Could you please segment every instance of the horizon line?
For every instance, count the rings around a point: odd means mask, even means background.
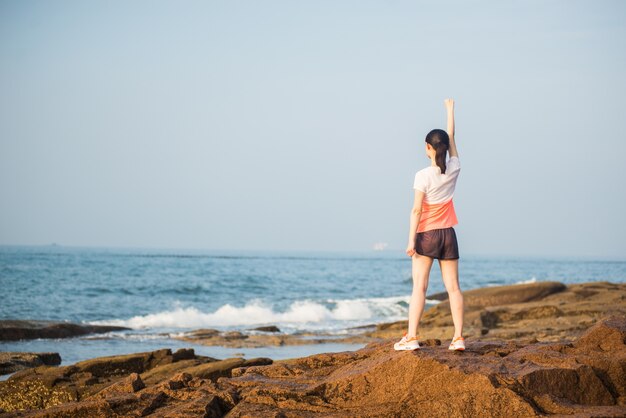
[[[404,253],[404,248],[387,248],[380,250],[376,250],[372,248],[361,249],[266,249],[250,248],[246,249],[194,247],[160,247],[138,246],[84,245],[67,245],[54,242],[47,244],[14,244],[0,243],[0,247],[36,247],[53,248],[105,250],[164,251],[224,252],[257,252],[266,253],[270,252],[279,253],[331,253],[335,254],[346,253],[365,253],[372,254],[389,255],[397,252],[399,257]],[[574,260],[581,259],[584,261],[605,261],[626,262],[626,257],[621,259],[617,256],[580,255],[528,254],[496,253],[489,254],[485,253],[469,253],[461,254],[461,259],[465,257],[474,258],[494,258],[501,259],[505,258],[520,259],[569,260]]]

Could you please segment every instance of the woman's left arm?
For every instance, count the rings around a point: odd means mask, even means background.
[[[408,245],[406,250],[406,254],[412,257],[415,252],[415,236],[421,215],[422,209],[422,204],[425,193],[419,190],[414,189],[415,194],[413,207],[411,211],[410,218],[410,227]]]

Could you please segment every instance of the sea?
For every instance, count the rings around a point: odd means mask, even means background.
[[[0,351],[59,352],[64,365],[95,357],[171,348],[193,347],[197,354],[218,358],[245,357],[293,358],[322,353],[361,349],[365,344],[343,344],[330,342],[323,344],[254,348],[205,347],[174,338],[194,329],[243,330],[269,325],[277,326],[283,333],[324,332],[332,337],[353,333],[355,327],[406,319],[412,286],[411,259],[402,251],[387,250],[352,252],[187,250],[71,247],[48,245],[44,246],[0,246],[0,319],[56,320],[87,324],[125,326],[131,330],[66,339],[42,339],[0,343]],[[459,261],[459,280],[462,291],[481,287],[557,280],[566,284],[595,281],[626,282],[626,261],[571,258],[543,258],[464,256]],[[436,261],[431,270],[428,295],[445,291],[439,267]],[[439,302],[429,299],[426,308]]]

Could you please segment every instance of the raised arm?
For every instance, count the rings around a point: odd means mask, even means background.
[[[449,154],[450,157],[454,156],[458,156],[458,154],[454,136],[455,132],[454,113],[454,99],[445,99],[444,101],[447,111],[447,132],[449,136],[450,141]]]

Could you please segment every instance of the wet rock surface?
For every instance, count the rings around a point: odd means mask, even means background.
[[[55,338],[67,338],[90,334],[107,332],[128,330],[129,328],[114,326],[86,325],[62,322],[35,320],[0,320],[0,341],[9,341],[26,340],[42,338],[50,339]]]

